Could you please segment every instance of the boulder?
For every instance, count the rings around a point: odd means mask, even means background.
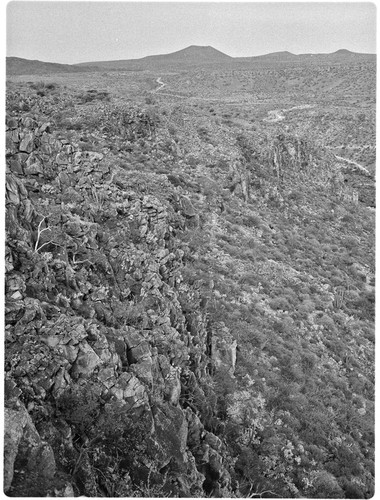
[[[19,147],[19,151],[22,152],[31,153],[33,150],[35,146],[35,134],[32,132],[26,132],[21,140]]]
[[[5,408],[4,417],[4,491],[6,492],[10,490],[16,471],[19,476],[24,474],[26,478],[31,477],[50,479],[54,477],[56,469],[56,465],[53,451],[50,445],[46,442],[42,440],[24,406],[19,402],[17,409]],[[38,483],[38,478],[34,480]]]
[[[184,216],[188,218],[191,218],[196,216],[197,214],[195,209],[192,203],[189,198],[185,196],[181,196],[180,198],[180,202],[181,210]]]
[[[82,341],[79,346],[79,351],[76,359],[73,365],[70,375],[73,377],[78,376],[87,377],[91,376],[95,368],[102,362],[98,356],[91,347],[86,341]]]
[[[186,451],[188,428],[186,419],[181,409],[168,405],[161,404],[161,405],[152,407],[152,411],[154,419],[154,434],[152,439],[154,439],[157,453],[160,459],[159,461],[163,466],[171,462],[171,467],[178,472],[186,471],[186,460],[187,458]]]
[[[26,412],[18,411],[5,408],[4,413],[4,472],[3,470],[4,478],[4,491],[7,492],[11,486],[14,473],[14,464],[18,451],[20,441],[23,435],[24,428],[26,424],[27,420]]]

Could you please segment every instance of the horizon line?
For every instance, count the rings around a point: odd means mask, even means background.
[[[140,61],[148,57],[168,56],[183,51],[192,47],[203,48],[211,48],[232,59],[246,59],[269,56],[275,54],[280,54],[284,53],[295,56],[312,55],[331,55],[343,51],[360,55],[377,55],[377,52],[358,52],[344,48],[337,49],[331,52],[306,52],[296,53],[286,50],[282,50],[251,56],[231,56],[210,45],[201,45],[191,44],[191,45],[173,52],[157,54],[149,54],[145,56],[136,58],[128,58],[90,61],[71,63],[63,63],[52,61],[46,61],[39,59],[31,59],[20,56],[10,55],[6,55],[6,59],[11,58],[15,58],[22,59],[27,61],[51,64],[56,64],[72,66],[81,65],[89,65],[97,63],[110,62],[133,61]]]

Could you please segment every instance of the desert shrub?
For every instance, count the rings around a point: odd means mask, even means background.
[[[357,247],[359,243],[358,242],[357,238],[353,236],[347,236],[343,239],[343,243],[346,248],[352,250]]]
[[[315,304],[312,300],[308,299],[305,299],[302,303],[298,305],[297,309],[301,312],[308,313],[314,310],[315,310]]]
[[[202,126],[200,127],[198,127],[197,131],[200,138],[204,140],[209,139],[209,131],[206,127]]]
[[[341,482],[341,486],[344,492],[344,497],[348,499],[353,499],[370,498],[370,496],[365,495],[364,491],[363,493],[363,488],[356,483],[346,478],[344,478]]]
[[[341,218],[341,222],[342,222],[346,223],[350,225],[354,223],[355,219],[356,218],[352,215],[350,214],[346,214]]]
[[[215,167],[223,171],[227,171],[229,167],[229,163],[226,159],[222,158],[220,158],[216,163]]]
[[[269,303],[270,307],[274,310],[278,310],[280,309],[285,310],[289,310],[290,306],[289,302],[288,301],[285,297],[277,297],[269,301]]]
[[[168,127],[168,131],[170,135],[175,136],[176,136],[178,131],[176,127],[172,124],[171,123]]]
[[[143,304],[138,303],[140,304],[133,305],[135,304],[129,304],[126,308],[124,318],[126,322],[127,325],[133,326],[137,327],[142,323],[144,315],[144,308]]]
[[[78,100],[80,104],[84,104],[95,100],[106,101],[110,101],[110,97],[108,92],[104,91],[100,91],[93,89],[91,89],[78,95]]]
[[[338,483],[336,478],[331,474],[325,470],[321,470],[320,472],[315,473],[314,478],[313,485],[315,493],[313,494],[318,498],[343,498],[343,492]]]
[[[304,194],[299,191],[292,191],[288,196],[288,200],[291,201],[300,202],[302,201],[304,196],[302,195]]]
[[[376,335],[375,334],[375,329],[372,327],[366,326],[362,328],[363,336],[372,343],[375,343],[375,339]]]
[[[217,414],[220,419],[225,420],[227,419],[227,404],[226,402],[229,394],[233,394],[236,389],[236,380],[225,370],[217,370],[213,377],[213,386],[214,392],[217,398]]]
[[[145,96],[145,104],[152,105],[156,103],[155,99],[151,96],[147,96],[146,98]]]
[[[372,320],[375,316],[375,291],[368,292],[366,291],[362,291],[358,299],[352,302],[351,306],[356,315],[361,319],[365,320],[366,319]]]
[[[92,496],[104,496],[104,490],[108,496],[134,496],[134,492],[138,490],[149,482],[149,470],[144,464],[144,460],[154,460],[148,444],[150,434],[151,418],[143,408],[133,408],[122,402],[114,401],[105,404],[88,440],[80,449],[72,474],[80,494],[88,494],[91,490]],[[88,491],[88,485],[92,483],[92,489]]]
[[[262,221],[259,216],[255,215],[248,215],[243,219],[243,223],[249,227],[251,227],[260,228],[262,225]]]
[[[314,368],[318,361],[318,357],[313,353],[309,351],[304,351],[302,355],[301,362],[301,364],[303,368],[306,373],[310,373]]]
[[[252,262],[255,262],[257,256],[257,252],[256,250],[251,248],[252,249],[245,250],[241,252],[240,257],[242,259],[248,260]]]
[[[58,398],[56,403],[58,413],[69,423],[75,426],[76,429],[81,433],[85,432],[95,424],[100,412],[100,405],[99,398],[94,389],[94,388],[87,384],[83,386],[75,386],[66,391]]]
[[[255,272],[253,270],[242,275],[239,279],[239,283],[241,283],[245,285],[257,286],[260,281],[260,276]]]
[[[325,314],[323,314],[319,317],[317,317],[316,322],[317,324],[321,325],[326,329],[334,331],[336,330],[336,327],[333,319],[329,316]]]

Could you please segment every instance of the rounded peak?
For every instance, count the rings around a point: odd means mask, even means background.
[[[347,49],[340,49],[336,51],[333,54],[345,55],[349,54],[353,54],[353,52],[352,52]]]
[[[181,50],[195,49],[199,50],[206,49],[211,49],[216,51],[218,49],[216,49],[209,45],[208,46],[196,45],[191,45]]]

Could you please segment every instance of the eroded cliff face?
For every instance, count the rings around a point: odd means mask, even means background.
[[[189,201],[171,202],[179,199],[165,176],[153,174],[145,178],[111,163],[103,153],[78,151],[68,140],[51,130],[51,124],[26,116],[7,119],[7,163],[6,186],[7,230],[6,255],[6,348],[5,493],[13,495],[92,495],[140,492],[148,496],[153,487],[165,494],[180,496],[200,496],[207,492],[219,495],[231,489],[231,479],[227,469],[228,454],[220,439],[206,430],[198,415],[206,396],[204,389],[210,382],[210,371],[227,363],[231,374],[234,370],[236,343],[227,330],[214,335],[207,327],[206,311],[200,304],[203,298],[199,290],[183,282],[181,271],[189,252],[188,247],[174,236],[178,227],[186,228],[196,215]],[[219,354],[219,343],[223,344],[223,354]]]

